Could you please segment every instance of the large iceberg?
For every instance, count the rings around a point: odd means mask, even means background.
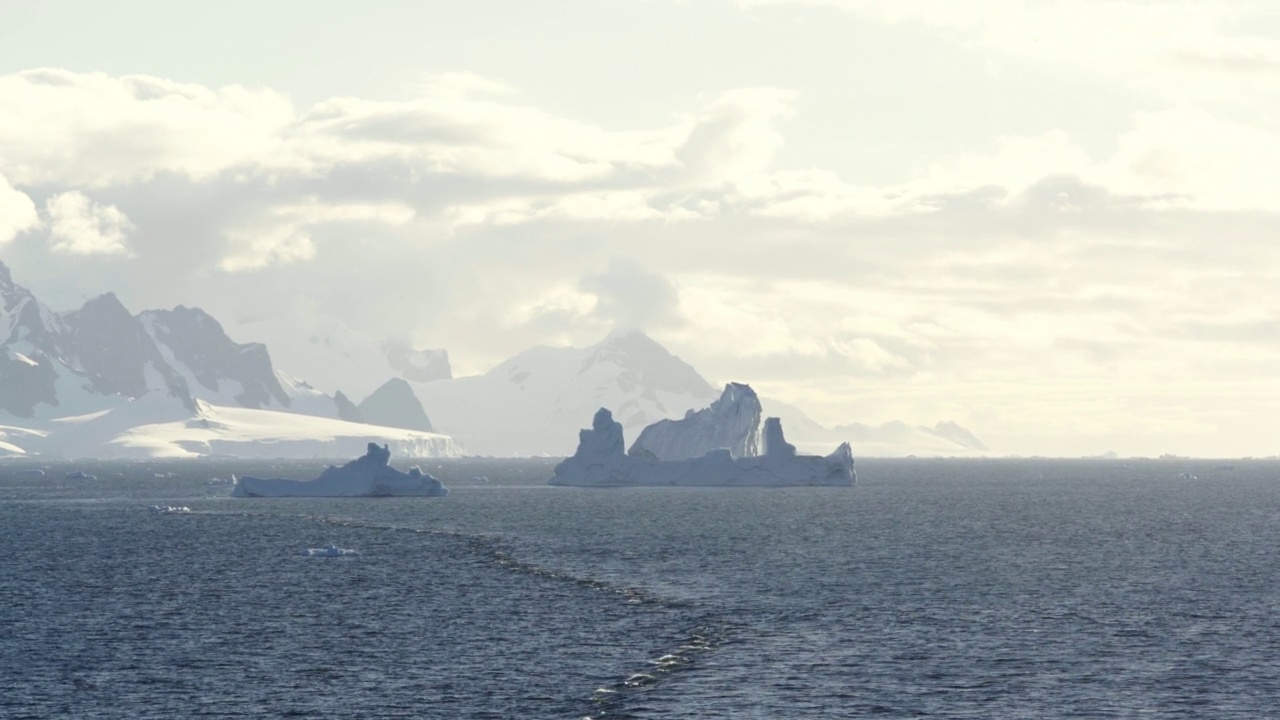
[[[340,467],[328,466],[315,480],[305,481],[286,479],[265,479],[246,476],[239,479],[232,492],[232,497],[358,497],[445,496],[449,492],[440,481],[415,466],[406,473],[389,466],[390,451],[386,444],[380,447],[375,443],[369,443],[366,455]]]
[[[574,455],[557,465],[549,484],[564,486],[607,487],[644,486],[726,486],[730,487],[851,486],[857,479],[849,443],[842,443],[832,454],[825,456],[801,456],[784,438],[780,421],[776,417],[765,420],[762,434],[754,427],[746,430],[761,437],[762,453],[735,458],[728,447],[711,450],[700,457],[675,460],[661,460],[654,450],[629,455],[625,452],[622,425],[614,420],[609,409],[601,408],[594,416],[592,429],[581,429],[579,445]]]
[[[662,419],[644,428],[629,451],[629,455],[666,460],[679,460],[700,458],[712,450],[727,448],[733,458],[759,456],[760,430],[762,407],[756,394],[748,385],[728,382],[719,398],[708,407],[697,411],[689,410],[681,420]]]

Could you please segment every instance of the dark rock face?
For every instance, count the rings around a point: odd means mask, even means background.
[[[167,348],[176,362],[188,368],[203,387],[216,392],[228,381],[240,384],[241,391],[233,397],[243,407],[260,408],[268,406],[274,401],[287,408],[291,402],[275,375],[266,347],[259,343],[237,344],[229,338],[218,321],[200,309],[178,306],[171,311],[161,310],[145,311],[140,317],[157,343]]]
[[[0,410],[21,417],[31,417],[37,404],[57,405],[56,388],[57,373],[53,361],[58,355],[58,337],[64,330],[60,318],[39,303],[29,291],[13,282],[8,268],[0,261]]]
[[[90,394],[136,399],[156,390],[177,398],[192,412],[197,404],[183,372],[194,378],[203,387],[215,392],[230,381],[238,391],[234,398],[241,406],[259,408],[275,403],[286,408],[291,401],[277,379],[265,346],[258,344],[238,344],[229,339],[218,322],[202,310],[180,306],[171,311],[151,311],[133,316],[113,293],[104,294],[67,313],[53,313],[24,288],[14,283],[7,267],[0,263],[0,410],[22,417],[32,417],[40,405],[59,407],[59,377]]]
[[[159,354],[138,321],[120,302],[114,294],[108,293],[88,301],[80,309],[63,315],[67,331],[61,342],[64,357],[77,359],[94,393],[104,395],[120,395],[132,398],[141,397],[147,390],[144,366],[148,360],[159,360]]]
[[[363,423],[364,421],[358,408],[341,390],[335,392],[334,398],[334,403],[337,409],[339,419],[350,422],[359,422]]]
[[[370,424],[432,432],[432,427],[420,401],[409,384],[401,378],[393,378],[381,386],[357,406],[358,413],[363,422]]]
[[[37,405],[42,403],[53,406],[57,406],[56,385],[57,375],[51,360],[46,356],[38,355],[38,363],[34,365],[15,358],[0,356],[0,411],[4,411],[19,417],[31,417]]]

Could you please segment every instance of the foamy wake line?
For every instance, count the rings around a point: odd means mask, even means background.
[[[584,720],[622,719],[630,716],[625,709],[631,699],[643,693],[649,692],[669,677],[696,667],[703,657],[712,652],[730,637],[733,628],[725,625],[703,625],[695,628],[672,649],[655,658],[648,660],[643,668],[638,669],[611,685],[600,687],[592,694],[593,711]]]
[[[736,633],[734,625],[718,617],[697,625],[658,656],[643,661],[614,683],[597,688],[589,699],[591,710],[582,720],[621,720],[629,716],[625,709],[630,700],[642,693],[651,691],[669,677],[697,666],[706,655],[713,652]],[[501,537],[439,528],[427,528],[325,515],[298,514],[293,517],[332,525],[447,537],[467,542],[476,553],[488,556],[495,563],[512,571],[574,584],[592,590],[617,594],[629,605],[655,604],[674,609],[694,609],[699,607],[692,601],[661,596],[643,589],[551,568],[517,558],[508,548]],[[259,515],[264,513],[235,512],[230,514]]]

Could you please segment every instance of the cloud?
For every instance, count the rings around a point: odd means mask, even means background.
[[[272,265],[283,265],[312,260],[318,251],[312,239],[312,229],[321,225],[374,223],[395,226],[407,224],[415,216],[412,208],[398,203],[322,203],[313,196],[302,198],[295,204],[278,204],[255,216],[246,225],[230,227],[225,233],[230,245],[230,253],[219,262],[219,267],[226,272],[257,271]]]
[[[614,326],[643,327],[715,380],[748,380],[829,422],[987,418],[995,429],[1014,434],[1036,423],[1118,432],[1131,409],[1151,407],[1173,385],[1186,395],[1182,409],[1229,405],[1247,383],[1222,377],[1223,369],[1280,362],[1280,347],[1264,341],[1280,314],[1271,291],[1280,280],[1280,248],[1275,243],[1280,134],[1265,123],[1193,105],[1142,106],[1098,144],[1054,127],[1001,135],[933,154],[888,181],[823,164],[789,163],[785,143],[804,121],[804,98],[787,90],[759,88],[708,94],[641,128],[604,126],[542,108],[518,91],[473,77],[435,77],[406,99],[335,98],[298,110],[273,90],[200,87],[153,78],[33,71],[0,78],[0,234],[7,261],[58,308],[74,307],[82,294],[116,290],[135,309],[184,303],[202,305],[236,332],[237,318],[288,315],[300,328],[332,319],[373,334],[407,338],[419,346],[449,348],[458,372],[479,371],[532,344],[592,343]],[[127,262],[49,263],[51,253],[116,252]],[[851,132],[841,146],[878,147],[879,139]],[[51,242],[29,241],[39,223],[43,204]],[[978,33],[959,16],[946,33]]]
[[[78,255],[129,254],[129,248],[125,237],[135,229],[129,218],[115,206],[95,203],[79,191],[70,191],[51,197],[46,204],[50,228],[49,244],[53,252]]]
[[[12,187],[3,174],[0,174],[0,246],[8,243],[21,233],[37,228],[42,224],[34,202],[24,193]]]
[[[1280,64],[1280,40],[1264,31],[1267,24],[1252,21],[1271,16],[1271,4],[1257,0],[1230,0],[1218,2],[1120,2],[1100,0],[1061,3],[1032,0],[975,0],[963,3],[933,0],[743,0],[740,4],[751,7],[778,6],[835,8],[883,25],[925,32],[995,62],[1068,70],[1096,82],[1150,97],[1179,102],[1224,102],[1243,108],[1238,102],[1243,93],[1276,97]]]
[[[178,173],[194,178],[207,178],[233,166],[269,161],[274,164],[286,153],[282,133],[294,119],[292,108],[283,94],[231,85],[217,90],[148,76],[114,77],[99,73],[76,73],[55,69],[38,69],[0,76],[0,152],[6,174],[18,185],[52,184],[92,188],[146,181],[165,173]]]
[[[638,329],[651,329],[679,324],[683,319],[680,310],[680,293],[674,283],[663,275],[646,270],[634,260],[614,257],[604,272],[584,276],[579,283],[580,291],[596,296],[593,314],[609,326]]]

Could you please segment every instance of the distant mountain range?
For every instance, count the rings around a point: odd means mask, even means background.
[[[688,364],[640,331],[616,331],[589,348],[531,347],[481,375],[452,379],[447,353],[374,340],[338,325],[312,330],[305,343],[289,343],[292,361],[304,367],[304,380],[276,369],[266,344],[233,342],[216,319],[199,309],[182,307],[131,314],[114,294],[104,294],[69,312],[54,313],[15,281],[0,262],[0,456],[35,453],[55,456],[134,457],[226,455],[269,457],[336,457],[362,454],[367,442],[393,443],[399,455],[428,456],[466,454],[499,456],[570,455],[597,408],[610,408],[631,443],[644,427],[663,419],[677,419],[716,400],[721,392]],[[846,439],[861,456],[985,454],[983,443],[955,422],[917,428],[906,424],[821,426],[795,407],[761,397],[765,414],[781,417],[788,439],[803,451],[824,454]],[[267,334],[280,323],[258,321],[250,325]],[[357,404],[341,390],[352,388],[367,396]]]
[[[578,431],[588,426],[596,410],[606,406],[623,426],[626,441],[632,444],[646,426],[663,419],[679,419],[691,410],[706,408],[720,396],[722,388],[714,387],[691,366],[639,331],[616,331],[597,344],[584,348],[534,347],[515,356],[482,375],[424,383],[411,383],[430,413],[437,428],[461,441],[469,454],[502,456],[571,455],[578,444]],[[824,455],[846,440],[852,443],[856,455],[885,457],[920,456],[971,456],[987,454],[987,447],[969,431],[950,421],[931,427],[915,427],[897,421],[874,427],[856,423],[831,428],[820,425],[796,407],[761,397],[765,416],[780,416],[788,439],[803,452]]]
[[[643,333],[616,331],[595,345],[584,348],[538,346],[519,353],[483,375],[413,384],[440,431],[460,439],[469,454],[505,456],[516,455],[572,455],[578,441],[578,430],[589,425],[596,410],[606,406],[622,424],[627,438],[633,440],[644,426],[665,418],[682,417],[687,410],[705,407],[719,396],[719,392],[690,366]]]
[[[9,269],[0,262],[0,455],[34,453],[64,456],[135,457],[211,455],[336,456],[362,452],[369,441],[393,442],[401,453],[456,455],[460,450],[448,437],[430,432],[430,424],[407,383],[390,381],[358,407],[275,370],[266,346],[256,343],[240,344],[229,339],[219,322],[200,309],[182,307],[131,314],[114,294],[106,293],[67,313],[54,313],[13,280]],[[367,413],[370,422],[392,422],[397,428],[360,422]]]

